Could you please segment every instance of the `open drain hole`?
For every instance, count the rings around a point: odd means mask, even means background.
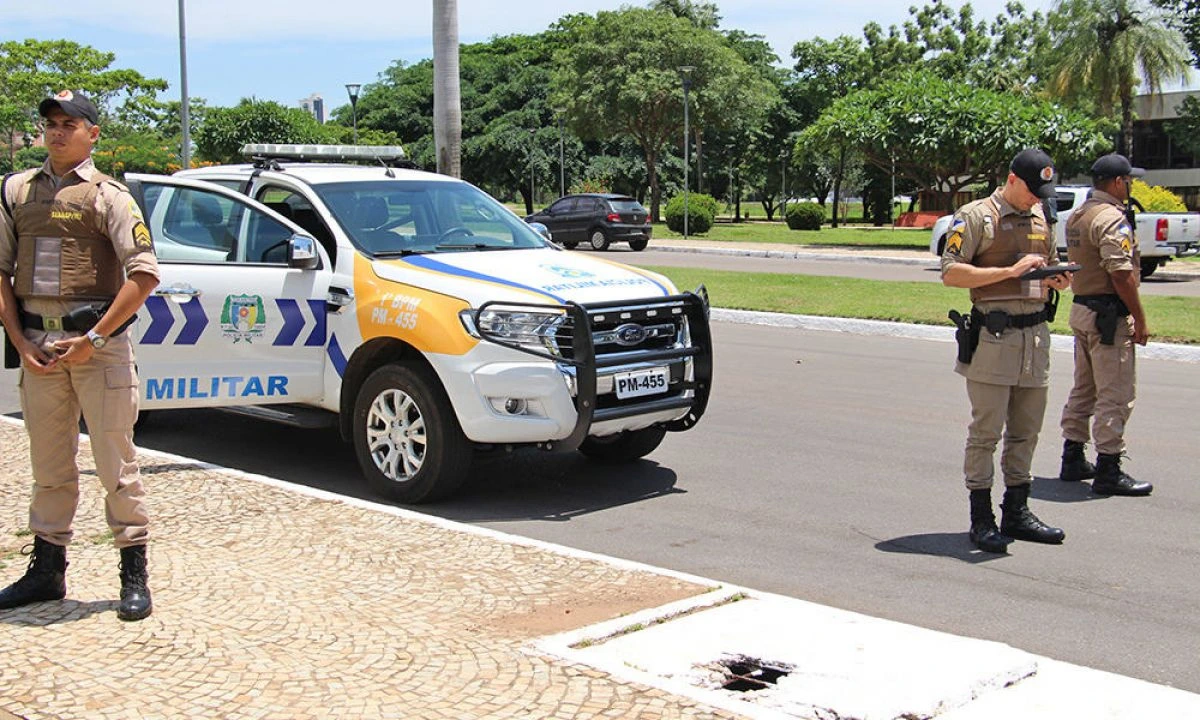
[[[720,661],[719,665],[725,669],[730,678],[720,687],[724,689],[738,692],[759,691],[775,685],[779,678],[786,676],[792,671],[792,666],[781,663],[769,663],[749,657],[741,656]]]

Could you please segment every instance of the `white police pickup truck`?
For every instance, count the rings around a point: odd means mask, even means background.
[[[662,275],[563,250],[484,192],[461,180],[386,165],[403,154],[399,148],[263,145],[244,148],[254,163],[188,170],[169,177],[131,174],[124,178],[148,219],[160,264],[161,282],[132,329],[138,360],[143,410],[215,407],[292,424],[334,426],[353,444],[364,475],[376,490],[399,502],[420,503],[446,496],[464,480],[474,448],[528,445],[579,451],[600,461],[629,461],[653,452],[668,431],[689,430],[704,413],[711,387],[713,357],[705,290],[681,293]],[[374,166],[329,162],[367,158],[381,162]]]
[[[1191,256],[1200,252],[1200,213],[1160,213],[1138,212],[1136,216],[1136,233],[1141,261],[1140,276],[1146,278],[1172,258]],[[1056,242],[1060,255],[1065,258],[1067,252],[1065,234],[1066,222],[1074,210],[1086,200],[1091,187],[1087,185],[1065,185],[1056,187],[1056,205],[1058,221],[1055,227]],[[947,215],[937,219],[931,234],[930,251],[941,256],[953,215]]]

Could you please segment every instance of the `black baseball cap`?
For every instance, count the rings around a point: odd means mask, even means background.
[[[1116,153],[1112,153],[1101,157],[1091,166],[1091,173],[1094,178],[1111,178],[1127,176],[1138,177],[1143,177],[1146,171],[1142,168],[1132,166],[1130,160],[1123,155]]]
[[[52,110],[58,108],[68,115],[85,119],[94,124],[99,124],[98,110],[93,102],[80,91],[63,90],[52,97],[42,100],[38,107],[39,113],[42,117],[47,117]]]
[[[1023,181],[1031,193],[1042,199],[1047,199],[1055,197],[1055,168],[1049,155],[1040,149],[1032,148],[1023,150],[1014,157],[1010,166],[1011,172]]]

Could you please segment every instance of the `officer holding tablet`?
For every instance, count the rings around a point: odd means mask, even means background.
[[[1014,156],[1004,185],[987,198],[964,205],[955,215],[942,258],[942,279],[947,286],[969,289],[973,306],[969,318],[958,317],[960,346],[956,372],[964,376],[972,412],[964,458],[965,483],[970,494],[970,541],[981,550],[1003,554],[1013,539],[1053,544],[1062,543],[1066,533],[1039,520],[1028,507],[1032,461],[1045,410],[1049,377],[1050,334],[1046,323],[1053,316],[1055,291],[1068,287],[1070,272],[1059,272],[1038,278],[1039,269],[1058,263],[1052,228],[1044,216],[1040,201],[1055,197],[1055,169],[1049,156],[1039,149],[1027,149]],[[1000,463],[1005,489],[1000,527],[996,525],[991,496],[995,449],[1003,435],[1004,445]]]

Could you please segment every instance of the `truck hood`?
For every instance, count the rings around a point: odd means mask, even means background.
[[[392,260],[380,260],[373,263],[375,273],[382,279],[421,287],[440,294],[461,298],[475,308],[487,301],[498,301],[549,304],[586,303],[667,296],[678,292],[669,280],[658,274],[579,253],[548,248],[523,250],[471,251],[418,255]]]

